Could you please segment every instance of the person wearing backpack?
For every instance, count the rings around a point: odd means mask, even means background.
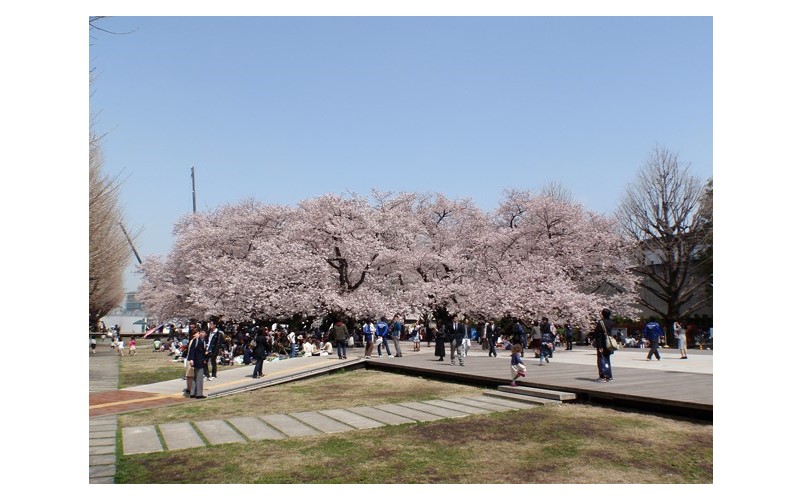
[[[604,308],[601,313],[602,317],[597,323],[594,332],[594,339],[597,355],[597,363],[599,375],[597,382],[607,383],[613,380],[611,365],[611,355],[613,351],[607,347],[606,339],[609,335],[613,327],[613,323],[610,318],[612,313],[609,308]]]

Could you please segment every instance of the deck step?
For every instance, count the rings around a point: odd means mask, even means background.
[[[509,385],[498,386],[498,390],[503,392],[526,396],[536,397],[561,401],[574,400],[576,399],[576,393],[558,391],[526,386],[519,386],[513,387]]]
[[[536,405],[555,405],[562,404],[560,400],[524,395],[501,391],[493,390],[488,390],[483,392],[484,395],[490,397],[525,403]]]

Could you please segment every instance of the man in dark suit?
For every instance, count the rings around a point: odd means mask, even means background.
[[[217,328],[215,322],[209,322],[208,326],[209,330],[209,335],[205,353],[206,361],[204,364],[204,375],[208,381],[216,379],[217,369],[217,358],[219,354],[223,336],[222,332]],[[211,365],[211,374],[209,371],[209,360]]]
[[[497,357],[496,346],[497,341],[499,333],[493,319],[486,324],[485,340],[488,344],[489,354],[490,357]]]
[[[463,345],[463,340],[466,334],[466,329],[464,325],[458,322],[455,316],[453,316],[452,321],[445,326],[446,337],[446,341],[450,343],[450,351],[451,365],[455,366],[455,358],[457,353],[460,366],[464,366]]]
[[[205,363],[205,358],[206,346],[205,339],[206,331],[200,330],[199,335],[194,343],[190,345],[189,351],[187,357],[187,361],[194,370],[194,378],[190,397],[201,399],[207,397],[203,395],[203,371]]]

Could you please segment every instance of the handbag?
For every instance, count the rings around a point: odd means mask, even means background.
[[[349,347],[353,347],[354,345],[354,339],[351,335],[347,340],[347,346]]]
[[[612,353],[618,350],[618,343],[614,337],[609,336],[604,323],[603,320],[600,320],[600,323],[605,335],[605,349]]]

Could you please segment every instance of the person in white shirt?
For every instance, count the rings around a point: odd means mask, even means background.
[[[303,357],[307,357],[311,356],[313,351],[313,347],[311,343],[310,343],[308,339],[300,339],[303,341],[302,346],[302,355]]]
[[[297,346],[295,334],[293,331],[290,331],[287,336],[287,338],[290,344],[290,357],[296,357],[297,353]]]

